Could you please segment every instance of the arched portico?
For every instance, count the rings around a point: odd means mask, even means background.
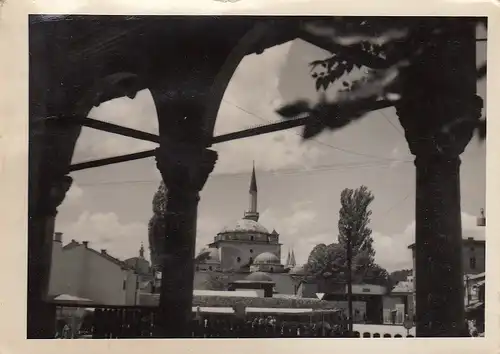
[[[29,217],[28,338],[42,338],[51,337],[50,310],[44,303],[50,268],[50,241],[57,209],[72,180],[67,177],[75,144],[82,124],[72,124],[71,119],[80,116],[85,117],[93,106],[114,98],[131,95],[143,88],[150,89],[157,109],[160,137],[149,137],[160,144],[155,153],[158,168],[167,187],[168,206],[164,261],[165,267],[176,271],[162,278],[161,312],[171,320],[162,324],[160,336],[182,337],[186,335],[188,314],[191,310],[192,282],[197,205],[200,193],[217,159],[217,154],[209,149],[218,109],[228,83],[241,60],[249,54],[300,36],[300,20],[275,21],[249,18],[229,19],[217,18],[173,19],[163,23],[159,17],[136,20],[119,25],[120,19],[111,17],[94,25],[79,17],[76,25],[49,24],[51,33],[62,33],[54,37],[43,30],[43,23],[32,29],[33,36],[30,89],[30,156]],[[463,313],[458,308],[462,297],[459,241],[460,239],[459,156],[471,138],[474,103],[475,88],[469,77],[475,69],[473,32],[467,28],[457,32],[457,46],[447,47],[446,52],[430,52],[426,62],[415,65],[404,86],[406,96],[413,99],[402,100],[397,109],[417,165],[417,210],[416,221],[417,273],[435,281],[420,286],[417,291],[418,332],[424,336],[458,335]],[[420,81],[423,77],[432,90],[417,90]],[[434,78],[435,67],[445,63],[448,68]],[[459,123],[457,106],[465,109],[466,119]],[[52,71],[47,73],[46,63],[53,57],[57,58]],[[448,95],[432,87],[437,82],[442,90],[451,89]],[[54,43],[44,46],[49,37]],[[67,117],[63,119],[47,119],[47,117]],[[37,47],[36,35],[42,44]]]

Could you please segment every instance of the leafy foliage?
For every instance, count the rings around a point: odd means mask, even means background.
[[[407,269],[404,269],[400,270],[394,271],[389,274],[389,280],[391,287],[394,287],[398,282],[402,281],[406,281],[407,277],[411,274],[412,274],[412,270]]]
[[[228,284],[229,286],[229,281],[230,281],[227,275],[214,273],[210,273],[210,274],[208,278],[203,284],[204,291],[205,290],[227,290]]]
[[[371,237],[372,231],[368,226],[372,212],[368,208],[374,199],[373,195],[366,186],[362,186],[355,190],[346,188],[341,193],[341,207],[339,213],[339,220],[338,224],[339,232],[339,243],[343,246],[347,244],[348,239],[350,239],[353,253],[353,259],[357,258],[358,266],[369,267],[373,265],[375,252],[373,248],[373,238]]]
[[[389,276],[387,271],[374,262],[375,252],[373,248],[373,240],[371,236],[372,231],[368,226],[370,219],[371,212],[368,208],[374,197],[367,187],[362,186],[356,190],[344,189],[341,194],[341,202],[338,243],[333,243],[328,245],[322,244],[317,245],[310,253],[306,267],[308,274],[318,277],[327,278],[336,282],[345,282],[347,271],[347,238],[350,237],[352,245],[352,276],[353,282],[368,282],[374,284],[389,285]]]
[[[401,84],[405,79],[405,71],[413,63],[418,63],[426,49],[441,45],[440,41],[446,40],[462,23],[463,19],[437,18],[402,18],[384,17],[367,19],[359,17],[335,17],[324,20],[310,22],[304,27],[311,35],[323,43],[331,43],[337,50],[328,58],[311,62],[311,77],[315,80],[317,91],[325,90],[335,83],[342,80],[341,87],[334,101],[328,102],[324,99],[312,107],[303,101],[289,104],[279,108],[276,112],[286,119],[295,118],[299,115],[309,115],[310,119],[304,127],[304,139],[311,139],[326,129],[335,130],[343,127],[356,120],[360,119],[371,111],[396,104],[402,97]],[[484,119],[475,122],[477,134],[481,140],[486,138],[486,123]],[[477,77],[481,80],[486,74],[486,63],[478,69]],[[482,18],[469,19],[486,27],[486,20]],[[363,74],[359,79],[347,79],[346,77],[354,73]]]
[[[148,224],[148,237],[150,248],[150,255],[153,267],[161,265],[160,264],[159,256],[164,246],[163,241],[165,233],[165,216],[167,204],[166,197],[167,190],[163,181],[162,181],[152,200],[152,206],[153,214]]]

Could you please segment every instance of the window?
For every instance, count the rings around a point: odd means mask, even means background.
[[[254,241],[254,236],[250,236],[250,240],[253,241]]]
[[[123,282],[123,290],[126,290],[126,279],[124,279]]]
[[[274,268],[272,266],[270,269],[271,274],[272,273],[274,272]]]
[[[238,258],[236,259],[239,264],[241,262],[241,258],[240,257],[236,257]]]
[[[249,260],[249,264],[252,264],[253,262],[253,257],[250,257]]]
[[[253,253],[253,249],[250,249],[250,253]]]
[[[213,267],[212,269],[212,266],[209,266],[209,271],[212,271]]]
[[[476,267],[476,259],[475,257],[471,257],[469,261],[470,265],[470,269],[475,269]]]

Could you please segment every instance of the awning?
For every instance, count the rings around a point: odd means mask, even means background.
[[[56,302],[76,303],[89,303],[89,304],[93,302],[92,300],[85,298],[83,298],[67,294],[62,294],[57,296],[52,300]]]
[[[253,313],[286,314],[299,314],[312,313],[314,309],[310,308],[265,308],[247,307],[245,310],[246,313]]]
[[[470,311],[477,310],[483,308],[484,308],[484,302],[480,301],[477,302],[472,304],[470,304],[466,307],[466,311]]]
[[[235,312],[233,308],[229,307],[192,307],[193,312],[207,313],[234,314]]]

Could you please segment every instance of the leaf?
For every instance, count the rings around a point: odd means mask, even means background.
[[[305,125],[304,128],[303,137],[306,139],[310,139],[318,135],[323,131],[325,127],[324,126],[320,121],[316,120],[313,121]]]
[[[305,101],[297,101],[295,103],[283,106],[276,111],[278,114],[285,118],[294,118],[298,115],[303,113],[310,112],[309,102]]]
[[[315,85],[315,87],[317,91],[321,89],[323,82],[323,78],[321,77],[317,79]]]

